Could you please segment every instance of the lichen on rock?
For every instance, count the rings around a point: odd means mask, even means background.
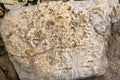
[[[99,0],[94,1],[90,1],[89,5],[85,6],[82,5],[83,8],[79,8],[81,3],[79,2],[67,2],[63,3],[62,1],[54,2],[41,3],[35,6],[23,7],[20,9],[14,11],[10,11],[9,13],[5,15],[4,19],[1,22],[1,26],[0,28],[2,37],[6,46],[8,53],[9,51],[9,56],[15,67],[21,79],[22,80],[26,79],[31,80],[48,80],[46,79],[53,80],[59,80],[57,79],[68,80],[77,79],[86,77],[90,76],[99,75],[105,74],[107,66],[107,60],[105,55],[107,51],[107,44],[110,33],[111,25],[110,26],[111,20],[111,16],[110,18],[111,10],[107,2],[107,1],[103,3]],[[82,2],[82,4],[87,4],[83,2]]]

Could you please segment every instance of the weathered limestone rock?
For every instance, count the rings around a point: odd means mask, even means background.
[[[107,64],[107,60],[105,55],[107,50],[107,44],[110,32],[111,26],[110,24],[111,20],[111,8],[106,0],[93,0],[86,4],[86,1],[78,2],[74,2],[72,1],[64,3],[62,2],[56,2],[42,3],[35,6],[24,7],[18,10],[14,11],[10,11],[4,18],[1,22],[1,26],[0,28],[2,37],[6,46],[8,53],[9,51],[9,56],[14,65],[21,80],[62,80],[70,80],[82,78],[95,75],[101,75],[105,73],[106,72]]]

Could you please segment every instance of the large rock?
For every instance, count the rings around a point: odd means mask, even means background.
[[[39,4],[35,6],[24,7],[18,10],[12,11],[5,15],[4,19],[1,22],[1,26],[0,28],[2,37],[6,46],[8,53],[9,51],[9,56],[14,65],[21,80],[56,80],[60,79],[65,80],[70,80],[82,78],[90,76],[98,75],[102,75],[106,72],[107,64],[107,60],[105,55],[107,51],[107,44],[110,33],[111,25],[110,25],[112,13],[111,12],[111,8],[106,0],[92,0],[87,3],[87,1],[77,2],[70,1],[65,3],[61,2],[52,2]]]

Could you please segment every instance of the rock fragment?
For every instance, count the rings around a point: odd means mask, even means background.
[[[86,3],[82,2],[68,2],[64,3],[60,1],[58,2],[53,2],[41,3],[35,6],[24,7],[18,10],[12,11],[9,12],[4,18],[1,22],[2,23],[0,28],[2,36],[8,52],[9,52],[9,56],[14,65],[21,80],[27,79],[30,80],[56,80],[60,79],[65,80],[69,80],[83,78],[90,76],[99,75],[101,75],[105,73],[108,66],[107,63],[106,55],[105,55],[107,51],[107,44],[110,33],[111,27],[110,22],[111,24],[111,18],[109,15],[111,14],[111,10],[107,2],[107,1],[103,3],[102,4],[100,0],[93,1],[95,0],[91,1],[90,2],[89,0],[90,4],[85,6]]]

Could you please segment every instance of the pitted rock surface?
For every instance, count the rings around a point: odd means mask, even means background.
[[[85,6],[82,5],[83,8],[78,8],[78,7],[80,3],[78,2],[65,2],[67,3],[60,2],[56,2],[42,3],[35,6],[24,7],[20,9],[15,11],[11,11],[7,14],[6,14],[4,18],[1,22],[1,29],[0,27],[2,37],[6,46],[8,53],[9,51],[9,56],[15,67],[21,79],[22,80],[59,80],[57,79],[68,80],[82,78],[95,75],[101,75],[105,73],[108,65],[107,64],[107,60],[105,55],[107,50],[107,44],[110,33],[111,26],[110,24],[111,20],[110,13],[111,15],[111,10],[107,3],[108,2],[103,3],[94,1],[89,3],[89,5]],[[84,4],[84,2],[81,3]]]

